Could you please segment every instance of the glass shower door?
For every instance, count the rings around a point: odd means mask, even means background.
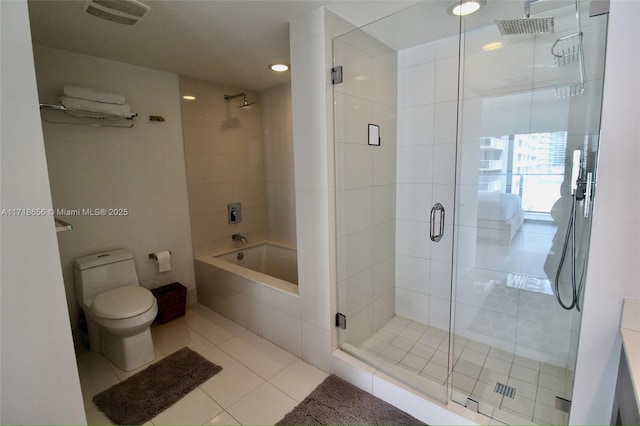
[[[342,82],[334,84],[335,138],[336,237],[338,324],[346,326],[337,330],[340,348],[438,400],[446,402],[450,367],[450,304],[453,248],[453,228],[457,133],[460,19],[446,13],[446,2],[427,1],[333,39],[334,71]]]
[[[596,169],[607,15],[588,17],[588,5],[549,0],[531,5],[531,19],[554,17],[555,31],[550,34],[502,34],[497,25],[488,25],[474,15],[465,18],[462,106],[456,232],[455,282],[453,304],[454,325],[453,368],[451,379],[451,399],[511,424],[524,422],[568,424],[580,320],[580,308],[588,250],[592,200]],[[522,10],[494,9],[494,20],[521,18]]]

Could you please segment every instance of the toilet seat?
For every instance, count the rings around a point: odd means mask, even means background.
[[[137,286],[124,286],[103,292],[96,296],[92,305],[91,310],[94,315],[101,318],[110,319],[125,319],[134,317],[143,314],[154,306],[156,301],[154,296],[148,289]]]

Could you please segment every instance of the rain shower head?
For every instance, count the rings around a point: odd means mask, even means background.
[[[554,33],[554,17],[544,17],[530,18],[530,5],[541,0],[525,0],[524,9],[524,17],[519,19],[499,20],[495,21],[502,35],[542,34]]]
[[[244,92],[233,95],[226,95],[225,93],[224,97],[225,101],[229,101],[231,99],[243,96],[243,104],[238,107],[239,108],[245,109],[249,109],[256,103],[252,102],[250,104],[247,100],[247,94]]]
[[[502,35],[542,34],[554,33],[554,17],[540,17],[538,18],[527,18],[504,20],[497,20],[495,21]]]

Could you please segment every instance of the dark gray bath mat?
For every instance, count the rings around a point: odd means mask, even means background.
[[[136,425],[145,423],[179,400],[192,390],[222,370],[222,367],[215,365],[186,346],[140,372],[100,393],[94,396],[93,400],[99,409],[105,413],[114,423]]]
[[[378,398],[335,376],[331,375],[324,380],[311,394],[281,420],[276,425],[378,425],[423,425],[425,424],[405,412]]]

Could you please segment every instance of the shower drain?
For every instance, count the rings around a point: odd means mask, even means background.
[[[508,386],[498,382],[494,388],[494,392],[501,394],[510,398],[513,399],[515,398],[516,389],[514,387]]]

